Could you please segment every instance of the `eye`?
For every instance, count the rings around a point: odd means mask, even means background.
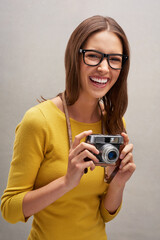
[[[94,58],[98,58],[98,56],[94,54],[90,54],[89,57]]]
[[[121,62],[122,62],[122,57],[120,56],[111,56],[110,55],[109,60],[113,62],[118,62],[116,63]]]
[[[86,56],[87,58],[94,59],[99,59],[100,57],[101,56],[95,53],[87,53]]]

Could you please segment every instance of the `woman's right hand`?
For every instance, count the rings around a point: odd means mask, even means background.
[[[24,195],[23,203],[22,207],[24,216],[28,217],[42,210],[54,202],[61,197],[66,193],[71,190],[79,184],[80,180],[84,173],[84,170],[89,167],[93,170],[94,170],[95,166],[94,162],[98,162],[98,159],[91,152],[98,154],[99,152],[93,145],[85,143],[85,142],[80,143],[81,139],[93,133],[91,132],[93,131],[85,131],[76,136],[69,153],[68,168],[66,175],[59,178],[40,188],[27,192],[25,196]],[[85,161],[83,160],[87,157],[92,160],[90,161]]]
[[[90,168],[93,171],[95,169],[95,165],[94,162],[96,163],[100,162],[99,161],[94,154],[98,154],[99,152],[96,148],[96,147],[92,145],[85,142],[81,142],[81,140],[91,134],[92,134],[92,130],[88,130],[90,131],[85,131],[75,136],[74,142],[73,143],[69,152],[68,167],[67,173],[65,177],[67,186],[71,189],[77,186],[79,183],[84,173],[86,168]],[[90,159],[92,160],[90,161],[85,161],[84,159],[88,157]]]

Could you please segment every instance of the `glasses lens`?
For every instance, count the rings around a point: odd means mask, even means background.
[[[109,64],[112,68],[117,69],[121,69],[122,68],[123,56],[121,55],[109,55],[108,60],[109,60]]]
[[[84,59],[85,63],[89,65],[94,66],[99,64],[102,58],[102,55],[99,53],[92,51],[86,51],[85,54]]]

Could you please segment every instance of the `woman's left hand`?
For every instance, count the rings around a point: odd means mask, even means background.
[[[132,155],[133,148],[133,144],[129,143],[129,139],[127,134],[123,132],[121,134],[124,140],[124,143],[121,149],[120,150],[120,158],[121,162],[119,168],[119,170],[116,175],[111,182],[110,185],[119,186],[120,188],[120,186],[124,187],[127,181],[129,180],[136,168],[136,166],[133,160],[133,153]],[[108,167],[108,174],[110,177],[111,172],[115,169],[112,167]]]

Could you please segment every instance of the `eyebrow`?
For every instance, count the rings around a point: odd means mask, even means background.
[[[92,51],[102,54],[109,55],[113,55],[111,54],[116,55],[123,55],[123,53],[111,52],[113,53],[105,53],[96,49],[79,49],[83,51],[83,50],[86,51]]]

